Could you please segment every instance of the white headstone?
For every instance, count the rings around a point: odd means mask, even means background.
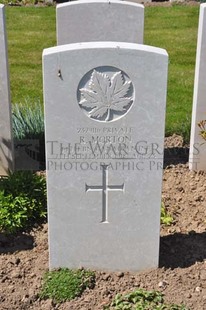
[[[115,0],[107,1],[109,0],[79,0],[57,5],[56,13],[57,33],[57,45],[82,42],[105,41],[126,42],[143,44],[144,20],[144,5],[136,4],[131,2]]]
[[[206,170],[206,141],[201,137],[200,133],[201,129],[198,125],[200,121],[205,121],[205,131],[206,129],[206,4],[201,4],[200,7],[199,23],[196,61],[195,79],[194,86],[193,104],[192,119],[191,134],[190,143],[190,147],[189,166],[191,170]]]
[[[45,111],[49,223],[50,268],[63,267],[76,268],[82,266],[90,268],[113,270],[140,270],[158,266],[162,172],[165,113],[168,56],[165,50],[136,44],[108,42],[95,42],[91,43],[71,44],[45,50],[43,54],[44,69],[44,91]]]
[[[5,22],[5,16],[4,5],[0,4],[0,175],[7,175],[9,171],[13,171],[13,143],[12,139],[11,118],[10,92],[8,70],[7,44]]]

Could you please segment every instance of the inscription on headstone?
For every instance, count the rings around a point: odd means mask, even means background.
[[[206,170],[206,142],[201,136],[201,130],[206,130],[206,4],[201,4],[200,7],[199,23],[198,36],[197,48],[196,59],[196,65],[194,87],[193,101],[192,122],[191,130],[190,147],[189,166],[191,170]],[[199,123],[202,122],[202,126],[198,126]]]
[[[111,1],[105,0],[79,0],[57,5],[56,13],[57,45],[82,42],[103,41],[107,41],[126,42],[143,44],[144,22],[144,7],[143,5],[126,1],[112,0]]]
[[[4,5],[0,4],[0,175],[7,175],[9,171],[13,171],[13,143],[12,139],[11,118],[10,92],[8,70],[7,44],[5,21],[5,14]]]
[[[108,42],[72,44],[45,50],[43,55],[44,71],[44,92],[46,127],[47,176],[48,186],[49,230],[50,268],[63,267],[76,268],[81,266],[91,268],[113,270],[140,270],[158,266],[161,194],[165,112],[168,56],[164,50],[137,44]],[[61,70],[61,79],[57,74]]]

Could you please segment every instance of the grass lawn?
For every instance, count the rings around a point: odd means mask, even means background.
[[[178,5],[170,7],[147,7],[145,10],[145,44],[151,45],[164,48],[168,51],[170,61],[169,68],[166,127],[166,134],[180,133],[188,140],[189,134],[191,117],[195,61],[199,7],[197,6],[185,6]],[[42,75],[41,58],[43,49],[56,45],[55,16],[55,7],[44,7],[40,8],[32,7],[6,7],[7,19],[7,25],[10,69],[11,87],[12,103],[20,102],[24,102],[25,98],[29,98],[34,102],[39,99],[43,102],[42,95]]]
[[[23,102],[28,98],[35,102],[40,99],[43,103],[42,72],[42,52],[44,48],[50,47],[56,45],[55,7],[6,7],[8,45],[10,69],[11,97],[12,103]]]
[[[179,133],[183,135],[188,141],[189,135],[191,118],[194,76],[195,63],[196,53],[197,33],[199,13],[199,6],[182,6],[167,7],[152,7],[146,8],[145,25],[145,44],[161,47],[166,49],[169,55],[168,93],[167,100],[166,127],[166,134]]]

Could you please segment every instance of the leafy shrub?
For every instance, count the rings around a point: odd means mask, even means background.
[[[162,202],[161,207],[161,224],[168,225],[168,226],[172,224],[174,220],[172,216],[170,216],[167,212],[164,204]]]
[[[206,120],[203,120],[199,122],[198,125],[200,129],[200,133],[199,133],[201,137],[205,140],[206,140]]]
[[[140,289],[124,295],[120,294],[117,294],[114,299],[110,305],[104,307],[104,310],[187,310],[185,306],[183,305],[178,306],[178,305],[173,304],[169,305],[170,304],[165,304],[164,301],[162,293],[155,291],[148,291],[141,289]]]
[[[13,233],[24,230],[29,229],[33,224],[38,222],[46,217],[46,181],[44,177],[36,175],[29,171],[19,171],[12,174],[5,178],[0,178],[0,231],[7,233]]]
[[[56,302],[62,302],[68,300],[74,299],[76,297],[80,296],[86,288],[93,288],[95,283],[95,276],[94,272],[83,270],[85,269],[79,270],[71,270],[66,268],[62,268],[61,270],[48,272],[45,274],[44,281],[40,295],[40,298],[44,299],[48,298],[52,298]]]

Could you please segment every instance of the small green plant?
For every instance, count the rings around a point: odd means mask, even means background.
[[[172,216],[168,214],[164,204],[163,202],[161,205],[161,224],[168,225],[168,226],[172,224],[174,220]]]
[[[199,122],[198,125],[200,129],[200,133],[199,133],[201,137],[205,140],[206,140],[206,120],[203,120]]]
[[[39,295],[41,299],[52,298],[54,301],[59,303],[64,301],[73,299],[81,295],[86,288],[93,288],[95,284],[95,276],[94,272],[88,271],[83,269],[79,270],[72,270],[65,268],[59,269],[61,270],[47,272],[44,277],[42,289]]]
[[[111,304],[104,307],[104,310],[187,310],[185,306],[184,305],[166,304],[164,302],[163,294],[157,291],[147,291],[142,289],[138,289],[138,290],[132,292],[124,295],[120,294],[117,294]]]
[[[43,139],[44,137],[44,118],[43,107],[40,101],[36,101],[35,103],[31,103],[29,99],[27,99],[24,104],[15,104],[13,107],[12,115],[13,123],[13,128],[14,138],[19,139],[17,140],[26,139]]]
[[[46,216],[46,181],[44,177],[36,175],[29,171],[19,171],[9,175],[9,177],[1,178],[0,183],[0,231],[6,233],[13,233],[29,229],[35,223],[42,221]]]

